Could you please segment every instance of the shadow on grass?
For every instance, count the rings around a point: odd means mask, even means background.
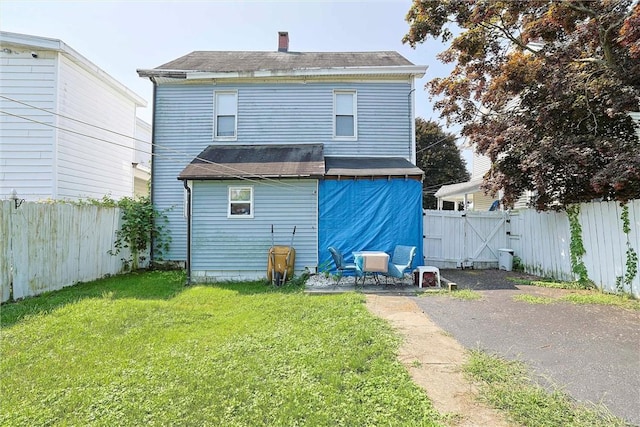
[[[169,299],[184,289],[184,272],[175,270],[173,271],[142,271],[107,277],[90,282],[80,283],[58,290],[44,293],[40,295],[2,304],[0,311],[0,327],[6,327],[11,326],[27,316],[51,312],[59,307],[92,298],[101,298],[107,295],[113,299],[133,298],[138,299]]]
[[[186,277],[185,272],[181,270],[169,271],[142,271],[123,274],[100,279],[91,282],[81,283],[58,290],[12,302],[3,303],[0,309],[0,328],[13,325],[28,316],[48,313],[62,306],[93,298],[128,299],[157,300],[168,300],[174,297],[189,287],[185,285]],[[284,285],[276,287],[265,281],[241,282],[223,282],[203,284],[196,284],[200,286],[217,287],[235,292],[242,295],[248,295],[272,292],[287,293],[301,292],[304,287],[304,280],[296,278]]]
[[[194,284],[194,286],[202,286],[215,287],[232,291],[240,295],[249,295],[267,293],[299,293],[305,290],[305,286],[306,276],[298,276],[283,284],[277,286],[266,280],[248,281],[224,281],[212,283],[202,283]]]

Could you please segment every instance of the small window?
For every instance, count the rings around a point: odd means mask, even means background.
[[[245,187],[229,187],[229,199],[228,218],[253,218],[253,188],[249,186]]]
[[[334,91],[334,137],[338,139],[357,139],[357,117],[356,113],[357,109],[356,95],[356,91]]]
[[[228,139],[235,140],[237,132],[237,92],[215,92],[214,119],[214,134],[216,139]]]

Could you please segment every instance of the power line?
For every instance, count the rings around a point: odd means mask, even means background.
[[[302,191],[301,187],[274,179],[262,175],[249,173],[243,170],[222,164],[197,156],[193,157],[187,153],[179,151],[175,149],[146,141],[79,120],[75,119],[18,101],[15,102],[52,114],[56,115],[121,136],[137,141],[149,144],[154,147],[176,153],[184,156],[190,159],[196,159],[206,164],[210,164],[219,167],[225,168],[230,171],[247,175],[250,177],[232,174],[228,177],[271,186],[277,188],[283,188],[287,187]],[[153,156],[163,158],[168,158],[160,154],[146,151],[142,149],[123,144],[70,129],[60,127],[56,125],[44,122],[2,110],[0,110],[0,113],[38,124],[74,134],[104,142],[109,144],[136,151]],[[192,165],[197,168],[207,169],[204,165],[194,164]],[[255,179],[273,182],[277,184],[269,184]],[[0,95],[0,97],[13,101],[15,101],[10,98]],[[175,163],[185,164],[176,160],[175,159]],[[252,177],[256,179],[248,178]]]
[[[257,174],[252,174],[240,169],[235,168],[196,156],[194,157],[184,152],[181,152],[175,149],[157,144],[128,135],[93,124],[55,112],[32,105],[0,94],[1,98],[38,110],[61,117],[92,127],[143,143],[149,144],[153,147],[159,148],[174,152],[189,157],[187,158],[197,159],[205,163],[225,168],[231,171],[249,175],[258,179],[275,182],[278,187],[283,187],[299,188],[297,186],[261,175]],[[65,131],[75,133],[79,135],[118,145],[117,143],[75,131],[63,128],[43,122],[41,122],[22,116],[0,111],[0,112],[37,123],[56,128]],[[158,153],[148,152],[143,150],[125,146],[125,148],[129,148],[153,156]],[[230,178],[250,180],[249,178],[237,175],[231,175]],[[194,166],[206,169],[202,166],[194,164]]]
[[[111,133],[127,138],[140,142],[147,143],[151,142],[147,141],[109,129],[93,124],[71,117],[46,109],[30,104],[2,95],[0,95],[0,99],[1,98],[38,110],[64,118],[70,120]]]
[[[453,137],[454,138],[456,137],[453,135],[448,135],[433,143],[426,147],[419,149],[421,150],[416,151],[416,155],[417,154],[436,145],[441,142],[445,141],[445,140]]]

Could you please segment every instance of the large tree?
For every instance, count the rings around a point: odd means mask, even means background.
[[[467,181],[470,177],[466,169],[466,164],[456,144],[456,138],[453,134],[445,132],[437,122],[416,118],[416,165],[425,172],[425,178],[423,182],[423,209],[436,209],[437,203],[434,193],[443,185]]]
[[[448,48],[437,56],[442,62],[456,64],[449,77],[432,79],[427,86],[431,95],[437,99],[435,105],[449,122],[462,125],[462,134],[494,163],[485,178],[484,188],[494,193],[503,188],[505,205],[512,205],[524,190],[534,190],[534,205],[538,210],[561,209],[573,203],[599,199],[623,201],[640,197],[640,141],[634,130],[638,127],[627,112],[640,110],[640,7],[637,0],[597,0],[593,1],[561,0],[500,1],[492,0],[415,0],[406,16],[411,28],[403,40],[413,47],[431,37],[448,43]]]

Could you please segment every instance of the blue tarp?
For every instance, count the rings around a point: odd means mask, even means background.
[[[383,179],[335,180],[327,180],[319,182],[319,226],[318,247],[320,271],[336,272],[335,265],[327,248],[332,245],[342,252],[347,262],[353,262],[352,252],[363,250],[380,250],[392,254],[396,245],[416,246],[417,250],[413,266],[422,265],[422,230],[423,226],[422,213],[422,183],[416,180],[400,178]]]

